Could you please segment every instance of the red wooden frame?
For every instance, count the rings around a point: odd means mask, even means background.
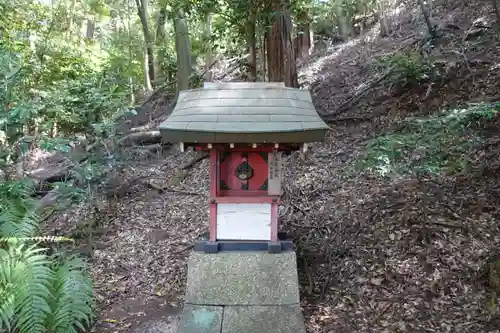
[[[276,145],[271,143],[264,143],[256,144],[256,148],[249,144],[240,144],[236,143],[231,145],[229,144],[222,144],[218,143],[214,144],[199,144],[183,143],[185,151],[189,147],[193,147],[197,151],[208,151],[215,150],[220,152],[224,151],[247,152],[268,152],[287,151],[291,151],[300,150],[302,146],[301,144],[279,144],[277,148]]]
[[[218,196],[267,196],[268,193],[267,189],[261,189],[261,187],[268,178],[268,152],[260,152],[255,151],[251,152],[245,151],[241,152],[232,150],[234,151],[218,151],[219,170],[220,176],[217,180],[218,182]],[[246,180],[241,180],[234,176],[237,169],[244,161],[249,164],[253,171],[253,176]],[[222,187],[222,181],[228,187],[224,189]],[[244,184],[246,185],[247,189],[243,190],[241,189]],[[259,153],[265,153],[264,157]],[[222,157],[223,153],[226,157]]]
[[[210,153],[210,196],[215,199],[217,195],[218,181],[217,183],[219,167],[218,169],[217,150],[211,150]],[[210,202],[210,241],[216,241],[216,237],[217,231],[216,232],[217,223],[216,218],[217,220],[217,206],[216,202]]]
[[[246,191],[244,190],[220,191],[220,168],[218,156],[219,152],[228,151],[228,149],[219,150],[213,147],[209,152],[210,168],[210,197],[209,201],[210,209],[209,217],[210,223],[210,241],[217,241],[217,203],[271,203],[271,229],[270,242],[278,242],[277,236],[278,224],[277,220],[278,216],[278,207],[280,200],[280,196],[267,196],[263,195],[263,191]],[[231,149],[229,151],[251,152],[249,151],[262,152],[269,152],[278,151],[272,147],[259,147],[254,149],[251,147],[246,147],[235,150]]]

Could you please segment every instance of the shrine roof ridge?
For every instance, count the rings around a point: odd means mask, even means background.
[[[239,143],[282,142],[303,142],[322,141],[329,127],[319,116],[314,106],[309,91],[266,83],[257,84],[239,83],[227,83],[223,84],[213,84],[205,88],[180,91],[177,104],[172,113],[160,126],[160,130],[165,141],[198,142],[230,142]]]

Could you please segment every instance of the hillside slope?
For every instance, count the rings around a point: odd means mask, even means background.
[[[296,235],[302,254],[304,308],[308,310],[310,332],[490,332],[500,328],[496,315],[496,301],[492,293],[492,275],[488,275],[487,264],[498,254],[499,234],[499,129],[500,122],[496,115],[490,121],[468,122],[473,128],[457,134],[481,136],[484,143],[467,151],[474,173],[443,174],[438,177],[400,175],[396,177],[376,178],[367,173],[345,174],[352,162],[369,151],[368,140],[378,138],[379,142],[393,138],[404,141],[408,132],[417,138],[413,151],[405,152],[410,159],[428,143],[423,125],[402,132],[405,117],[429,117],[425,120],[431,124],[439,110],[463,107],[469,102],[498,101],[500,45],[492,11],[483,4],[457,1],[434,7],[433,19],[439,26],[439,33],[432,47],[426,50],[419,34],[425,27],[418,8],[402,9],[392,38],[363,38],[338,46],[326,56],[317,58],[302,70],[302,79],[313,91],[314,101],[319,111],[331,120],[332,132],[327,143],[315,146],[307,165],[291,162],[289,179],[295,180],[287,186],[285,205],[289,205],[283,218],[287,223],[287,229]],[[408,86],[401,86],[400,78],[419,69],[402,57],[404,61],[390,63],[377,73],[372,71],[377,58],[390,59],[411,52],[424,54],[426,63],[437,75]],[[456,146],[445,144],[434,148],[441,152],[452,151]],[[400,76],[390,75],[378,81],[394,65]],[[362,95],[356,96],[372,82],[376,83]]]

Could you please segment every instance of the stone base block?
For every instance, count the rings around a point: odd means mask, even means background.
[[[291,251],[274,254],[263,252],[221,252],[213,254],[198,252],[192,252],[188,264],[187,288],[184,302],[192,304],[224,305],[228,306],[233,305],[290,305],[299,303],[298,275],[295,252]]]
[[[176,333],[220,333],[221,331],[223,316],[223,307],[213,306],[205,306],[186,304],[184,307],[181,319]]]
[[[300,305],[270,306],[202,306],[186,304],[176,333],[265,333],[269,332],[284,333],[305,333],[305,328],[304,321]]]
[[[222,333],[262,333],[266,332],[281,333],[306,333],[305,328],[304,319],[299,305],[275,306],[230,306],[224,307],[222,326]]]

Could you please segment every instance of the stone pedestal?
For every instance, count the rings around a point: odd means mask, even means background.
[[[188,277],[183,314],[179,326],[178,333],[255,333],[269,332],[290,333],[305,333],[305,329],[303,317],[299,303],[299,294],[297,270],[295,253],[291,251],[275,254],[263,252],[250,252],[221,252],[212,254],[197,252],[193,252],[188,263]]]

